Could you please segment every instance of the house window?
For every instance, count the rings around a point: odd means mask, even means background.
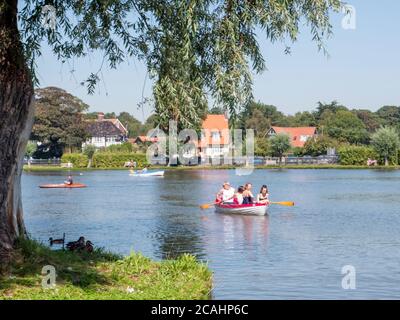
[[[214,140],[218,140],[220,139],[220,135],[219,131],[213,131],[212,134],[212,139]]]
[[[221,150],[220,147],[212,147],[212,152],[213,154],[220,153]]]

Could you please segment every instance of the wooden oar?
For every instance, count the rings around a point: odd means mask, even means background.
[[[207,203],[209,204],[204,204],[200,205],[200,208],[203,209],[208,209],[213,206],[214,206],[214,203]]]
[[[293,206],[295,205],[294,202],[288,201],[284,201],[282,202],[268,202],[271,204],[276,204],[286,206]]]

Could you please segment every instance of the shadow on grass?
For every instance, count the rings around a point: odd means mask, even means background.
[[[6,290],[16,285],[28,287],[34,287],[41,284],[42,274],[42,267],[49,265],[55,267],[57,278],[57,283],[64,284],[69,284],[83,288],[86,288],[96,284],[105,285],[110,284],[110,280],[100,273],[99,267],[103,263],[113,262],[122,258],[120,256],[106,252],[102,249],[98,249],[91,253],[83,252],[80,253],[61,250],[52,250],[46,246],[35,241],[26,239],[20,239],[17,243],[15,252],[11,263],[5,267],[0,275],[0,290]]]

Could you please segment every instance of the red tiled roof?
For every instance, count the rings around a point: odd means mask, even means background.
[[[146,136],[138,136],[137,138],[133,139],[129,139],[129,141],[135,143],[139,142],[139,141],[143,143],[146,142],[151,142],[153,143],[158,141],[158,138],[157,137],[153,137],[149,138]]]
[[[277,134],[288,134],[291,138],[291,143],[293,147],[303,147],[306,141],[301,141],[301,137],[303,136],[307,137],[311,137],[316,135],[316,127],[280,127],[272,126],[270,130],[271,131],[272,130]]]
[[[228,119],[222,114],[208,114],[206,118],[202,124],[202,130],[204,134],[204,138],[200,142],[200,146],[203,147],[214,144],[221,144],[219,145],[229,144],[229,130]],[[212,132],[219,132],[220,138],[219,140],[215,139],[215,142],[212,136]]]

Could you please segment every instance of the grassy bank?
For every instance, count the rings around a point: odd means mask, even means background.
[[[260,165],[253,167],[256,169],[342,169],[346,170],[351,169],[362,169],[385,170],[396,170],[400,169],[400,166],[373,166],[351,165],[309,165],[306,164],[302,165],[285,165],[281,166],[277,165]],[[32,166],[29,168],[26,166],[24,166],[24,171],[29,172],[35,172],[58,171],[64,172],[75,171],[84,171],[107,170],[129,170],[126,168],[121,167],[119,168],[74,168],[70,169],[66,168],[48,166]],[[161,169],[178,171],[181,170],[212,170],[235,169],[240,167],[235,166],[231,165],[209,166],[205,166],[173,166],[169,167],[165,166],[152,166],[148,168],[151,170]]]
[[[43,245],[31,240],[20,240],[12,262],[0,276],[0,299],[122,299],[209,299],[212,283],[212,275],[207,266],[196,261],[193,256],[184,255],[176,260],[168,260],[157,262],[151,260],[138,253],[133,253],[125,258],[99,250],[92,253],[78,253],[59,250],[54,251]],[[51,265],[55,267],[57,275],[55,288],[45,289],[41,286],[42,279],[41,270],[44,265]]]

